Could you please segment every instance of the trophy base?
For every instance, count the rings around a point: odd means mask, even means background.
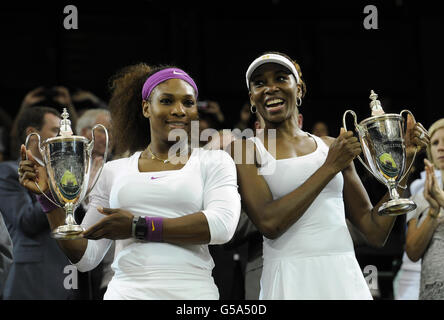
[[[85,229],[78,225],[62,225],[53,230],[51,234],[52,238],[54,238],[60,240],[70,240],[83,238],[81,234],[84,230]]]
[[[412,200],[408,199],[395,199],[389,201],[385,203],[379,208],[378,213],[380,215],[396,216],[404,214],[413,210],[416,209],[417,206]]]

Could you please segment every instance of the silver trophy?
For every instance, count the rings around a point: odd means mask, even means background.
[[[377,180],[386,185],[389,190],[391,200],[383,204],[379,209],[378,214],[393,216],[404,214],[417,208],[416,204],[410,199],[401,198],[396,190],[400,181],[404,178],[406,173],[410,170],[416,156],[416,149],[412,162],[407,170],[405,170],[406,162],[406,152],[404,138],[405,121],[403,117],[403,113],[407,112],[414,118],[413,114],[408,110],[403,110],[398,114],[385,114],[379,100],[377,100],[378,95],[371,90],[370,101],[370,107],[372,111],[372,116],[362,121],[358,124],[355,112],[351,110],[347,110],[343,116],[343,126],[347,131],[346,124],[346,116],[349,112],[353,115],[355,129],[359,137],[365,161],[365,163],[359,155],[358,159],[364,166]]]
[[[38,139],[40,153],[43,157],[43,163],[38,162],[46,168],[50,192],[57,203],[53,201],[42,192],[47,199],[59,207],[63,207],[66,213],[65,225],[60,226],[53,230],[51,234],[53,238],[65,240],[82,238],[80,234],[85,230],[77,224],[74,218],[74,211],[80,203],[84,200],[95,185],[101,173],[103,166],[106,161],[108,148],[108,133],[106,128],[100,124],[95,125],[92,129],[92,138],[91,142],[85,137],[72,135],[68,111],[64,108],[61,122],[60,135],[56,137],[47,139],[42,144],[40,137],[37,133],[32,133],[27,136],[25,146],[28,150],[28,143],[31,136],[36,135]],[[94,130],[101,126],[105,132],[106,138],[106,147],[103,162],[91,186],[88,191],[88,187],[92,166],[92,153],[94,146]],[[36,184],[40,191],[40,187]]]

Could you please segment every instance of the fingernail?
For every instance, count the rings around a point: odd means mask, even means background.
[[[103,207],[100,206],[96,207],[98,209],[96,210],[103,211]]]

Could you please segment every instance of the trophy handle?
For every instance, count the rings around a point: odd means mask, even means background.
[[[402,181],[410,170],[414,163],[416,159],[417,151],[416,147],[415,150],[412,161],[409,167],[405,172],[403,176],[401,177],[399,181]],[[405,112],[409,114],[413,117],[414,122],[416,123],[416,120],[414,116],[411,111],[405,109],[400,112],[400,114],[401,118],[404,112]],[[403,122],[402,126],[403,132],[406,130],[406,127]]]
[[[92,185],[87,192],[86,191],[85,198],[86,198],[92,190],[97,182],[99,177],[100,177],[103,167],[106,162],[108,151],[109,138],[108,133],[106,127],[100,124],[96,124],[92,129],[92,139],[90,143],[89,143],[87,147],[88,149],[88,153],[90,157],[92,156],[92,152],[94,145],[95,140],[94,131],[97,127],[102,127],[105,133],[106,139],[106,144],[103,162],[102,161],[102,165],[99,170]]]
[[[346,125],[346,115],[349,113],[353,114],[354,120],[355,129],[361,139],[362,130],[361,127],[357,122],[357,118],[356,113],[352,110],[348,110],[344,113],[343,118],[343,126],[346,131],[348,131]],[[373,174],[371,169],[368,166],[362,159],[359,154],[357,157],[357,158],[368,171],[369,173],[382,183],[385,184],[381,179]]]
[[[29,140],[32,135],[36,135],[38,138],[38,147],[41,154],[44,158],[44,150],[41,145],[41,138],[39,134],[34,132],[28,135],[25,141],[25,146],[26,150],[28,150],[28,146]],[[41,189],[37,183],[37,182],[34,181],[34,182],[36,186],[43,196],[44,196],[52,203],[58,207],[62,207],[60,205],[56,203],[45,194]],[[34,156],[35,161],[40,165],[43,167],[46,167],[44,163],[41,160]],[[28,160],[28,156],[26,152],[26,160]]]
[[[28,145],[30,138],[32,135],[36,135],[38,138],[38,147],[40,152],[44,157],[44,150],[41,145],[41,138],[39,134],[35,132],[31,133],[26,137],[25,143],[25,147],[27,151],[28,149]],[[34,158],[37,163],[44,167],[45,167],[45,164],[39,159],[35,157]],[[26,152],[26,160],[28,160],[28,156]]]

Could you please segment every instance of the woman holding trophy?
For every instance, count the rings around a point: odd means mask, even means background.
[[[152,67],[142,63],[125,68],[111,80],[112,97],[110,103],[117,153],[128,152],[131,156],[106,163],[96,185],[90,195],[90,206],[81,225],[88,230],[83,232],[83,238],[72,240],[59,240],[59,244],[70,260],[81,271],[91,270],[102,260],[113,240],[117,240],[113,268],[114,274],[103,299],[218,299],[219,295],[211,274],[214,264],[208,250],[208,244],[219,244],[227,242],[232,236],[236,228],[240,213],[240,199],[237,189],[236,169],[233,161],[227,153],[221,150],[206,150],[190,147],[189,140],[192,121],[198,118],[197,104],[198,90],[192,78],[183,70],[173,67]],[[34,183],[36,179],[43,193],[49,188],[45,169],[32,162],[32,156],[28,150],[29,159],[21,161],[22,184],[32,191],[39,192]],[[63,210],[45,204],[49,223],[53,229],[63,224],[65,216]],[[186,136],[177,143],[175,131]],[[26,151],[22,145],[23,160]]]
[[[417,209],[409,214],[408,219],[408,228],[406,238],[406,253],[412,261],[417,261],[422,258],[419,299],[424,300],[444,300],[444,273],[442,269],[442,263],[444,256],[444,193],[443,189],[444,169],[444,117],[434,123],[429,129],[430,139],[430,144],[427,148],[427,159],[424,160],[425,164],[426,178],[422,192],[413,195],[413,199],[418,205]]]
[[[394,224],[395,217],[377,215],[377,208],[390,198],[388,193],[374,208],[353,165],[353,160],[361,151],[360,143],[351,131],[346,131],[342,128],[338,138],[315,136],[301,130],[297,124],[299,109],[306,91],[306,87],[298,64],[282,53],[266,53],[251,63],[245,75],[253,112],[257,111],[265,121],[264,136],[235,141],[231,145],[231,155],[240,147],[243,155],[254,152],[254,163],[236,162],[239,185],[245,211],[264,236],[264,266],[261,281],[260,299],[372,299],[371,294],[354,254],[353,243],[346,225],[345,215],[364,236],[371,245],[383,246]],[[407,148],[413,147],[424,148],[429,141],[426,130],[418,123],[413,123],[409,117],[406,141]]]

